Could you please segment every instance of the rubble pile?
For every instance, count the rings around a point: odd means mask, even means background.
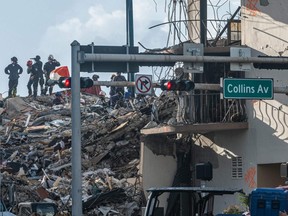
[[[159,97],[143,97],[129,106],[113,110],[102,104],[97,96],[81,94],[81,130],[82,162],[82,185],[83,209],[84,215],[133,215],[139,215],[142,206],[145,206],[145,200],[141,186],[141,177],[139,173],[140,153],[140,130],[144,127],[151,127],[167,121],[175,115],[176,102],[173,95],[163,95]],[[26,97],[8,98],[0,110],[1,122],[0,127],[1,155],[1,196],[8,205],[15,208],[17,203],[28,201],[36,202],[41,201],[56,202],[60,212],[71,212],[72,159],[71,140],[72,133],[71,122],[71,97],[67,93],[65,97],[66,103],[59,105],[53,105],[54,96],[39,96],[36,100]],[[11,201],[11,194],[16,196]]]

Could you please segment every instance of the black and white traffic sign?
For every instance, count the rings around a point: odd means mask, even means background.
[[[152,75],[146,75],[136,74],[135,77],[135,93],[138,94],[146,94],[144,95],[152,94]]]

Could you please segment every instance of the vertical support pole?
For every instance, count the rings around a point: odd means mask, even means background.
[[[94,50],[95,46],[94,48],[94,42],[91,43],[92,54],[94,54]],[[92,63],[92,71],[95,71],[95,65],[93,60]]]
[[[200,3],[200,34],[201,36],[200,41],[204,46],[205,48],[207,45],[207,41],[206,43],[207,39],[207,0],[201,0]]]
[[[133,0],[126,0],[126,28],[127,42],[126,40],[127,46],[127,54],[129,54],[129,49],[134,46],[134,36],[133,17]],[[127,62],[128,81],[134,82],[134,72],[130,71],[129,62]],[[132,97],[133,96],[135,95],[135,91],[134,87],[130,87]]]
[[[71,65],[72,73],[71,83],[72,99],[72,216],[82,216],[82,182],[81,159],[81,132],[80,99],[80,64],[78,61],[78,53],[80,50],[80,45],[78,41],[73,41],[71,45],[72,53],[71,57],[72,67]]]

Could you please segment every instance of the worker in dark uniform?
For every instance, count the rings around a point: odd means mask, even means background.
[[[124,96],[124,87],[119,86],[115,86],[115,90],[114,95],[110,96],[110,106],[113,108],[117,102],[117,101],[121,100]],[[113,82],[127,81],[125,77],[122,74],[121,76],[121,72],[117,72],[113,79]]]
[[[31,74],[33,62],[32,60],[28,60],[26,64],[27,68],[27,74],[30,74],[29,80],[27,84],[28,92],[28,97],[31,97],[32,95],[32,87],[34,79],[34,77],[32,73]]]
[[[6,72],[4,73],[9,75],[9,85],[8,83],[9,88],[8,93],[8,97],[15,97],[17,93],[17,89],[19,76],[23,71],[23,68],[18,64],[18,60],[15,56],[11,58],[12,63],[7,66],[4,71]]]
[[[55,97],[53,101],[53,105],[58,105],[66,103],[65,102],[63,98],[61,93],[60,92],[56,92],[55,95]]]
[[[122,75],[121,76],[121,72],[117,72],[115,78],[114,76],[113,81],[117,82],[120,81],[127,81],[125,77]],[[118,93],[121,93],[123,97],[124,93],[124,87],[116,86],[115,90],[117,94]]]
[[[42,95],[44,95],[44,79],[43,64],[41,60],[40,62],[41,57],[38,55],[37,54],[35,58],[30,58],[36,61],[35,62],[34,65],[36,62],[37,68],[37,78],[40,86],[41,94]],[[34,81],[33,86],[36,85]],[[37,89],[38,87],[38,82],[37,84]]]
[[[110,97],[114,95],[115,93],[115,86],[110,86],[110,90],[109,93]],[[110,81],[114,81],[113,80],[116,75],[114,74],[112,74],[110,80]]]
[[[34,58],[30,58],[33,59],[35,61],[33,65],[32,66],[31,71],[31,75],[33,75],[33,94],[34,100],[37,96],[38,86],[39,79],[41,78],[41,75],[43,78],[43,72],[42,68],[43,64],[40,60],[41,59],[39,55],[38,55]]]
[[[44,94],[45,96],[48,90],[49,87],[49,95],[52,95],[53,87],[53,85],[51,85],[49,86],[47,82],[50,78],[50,74],[52,70],[53,71],[56,67],[60,66],[60,63],[55,59],[54,59],[53,55],[49,55],[48,58],[48,63],[47,61],[44,65],[44,69],[43,67],[44,71],[45,77],[45,85]]]
[[[111,97],[112,99],[113,94],[114,96],[116,92],[115,89],[116,86],[110,86],[110,90],[109,93],[110,97],[109,102],[108,102],[110,107],[113,107]],[[112,82],[114,78],[116,75],[117,74],[112,74],[110,78],[111,83]]]

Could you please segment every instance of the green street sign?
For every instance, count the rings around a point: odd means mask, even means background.
[[[223,94],[224,98],[229,99],[273,99],[274,94],[273,89],[273,79],[259,79],[248,79],[250,78],[245,79],[229,78],[225,78],[223,82]]]

